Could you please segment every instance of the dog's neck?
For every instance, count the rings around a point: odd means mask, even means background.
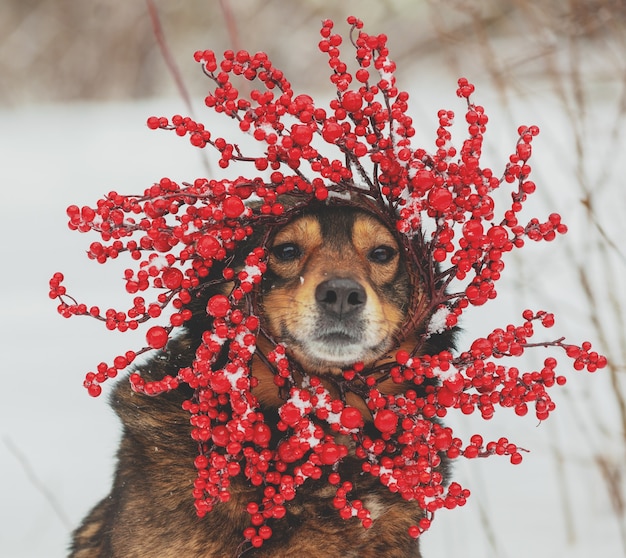
[[[344,389],[347,382],[344,378],[342,368],[330,368],[326,370],[307,371],[296,365],[292,371],[293,386],[302,387],[307,377],[314,376],[319,377],[323,385],[333,398],[343,400],[346,405],[359,409],[365,421],[371,421],[372,417],[365,400],[366,395],[369,389],[364,383],[359,381],[357,389]],[[252,375],[256,378],[258,383],[252,391],[262,407],[279,408],[289,396],[288,392],[289,388],[279,388],[274,381],[275,371],[264,357],[275,347],[270,340],[259,336],[257,350],[252,362]],[[382,394],[399,394],[406,390],[406,385],[393,381],[390,377],[382,379],[386,374],[385,370],[396,361],[389,353],[374,362],[365,364],[365,370],[377,370],[370,375],[379,380],[375,386]],[[401,348],[411,351],[415,345],[415,340],[407,340]]]

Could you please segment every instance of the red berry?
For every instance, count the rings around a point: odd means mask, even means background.
[[[241,216],[245,209],[245,206],[242,200],[237,196],[230,196],[225,199],[223,203],[223,210],[226,217],[231,218],[237,218]]]
[[[328,465],[333,465],[338,462],[342,455],[341,451],[340,446],[334,443],[324,443],[320,448],[319,455],[321,460],[323,464]]]
[[[164,286],[169,289],[177,289],[181,284],[184,278],[183,274],[179,269],[175,268],[169,268],[164,270],[162,276]]]
[[[352,429],[360,427],[364,424],[363,419],[361,412],[357,409],[353,407],[345,407],[341,413],[340,418],[341,423],[345,428]]]
[[[331,121],[327,121],[324,125],[322,132],[322,136],[327,143],[333,143],[343,135],[343,130],[340,124]]]
[[[301,146],[305,146],[309,145],[313,137],[313,132],[309,126],[305,125],[293,125],[291,132],[291,137],[296,144]]]
[[[153,130],[159,128],[160,123],[158,118],[154,116],[148,118],[147,123],[148,127]]]
[[[405,365],[408,361],[410,357],[410,355],[408,351],[404,350],[398,350],[396,354],[396,361],[401,365]]]
[[[409,536],[415,539],[419,537],[421,533],[420,529],[415,524],[408,529]]]
[[[418,171],[413,179],[413,184],[418,187],[419,190],[424,192],[430,189],[435,183],[435,177],[434,173],[430,170],[423,169]]]
[[[442,386],[439,390],[437,394],[437,401],[445,407],[451,407],[455,405],[458,400],[458,396],[453,392],[445,386]]]
[[[481,220],[477,219],[471,219],[464,224],[463,229],[463,234],[466,239],[472,243],[481,241],[483,237],[484,229]]]
[[[89,395],[93,397],[97,397],[101,394],[102,390],[101,386],[97,384],[91,383],[93,384],[89,385],[88,390]]]
[[[457,394],[463,391],[465,381],[463,376],[460,374],[456,374],[454,377],[445,379],[443,385],[450,391],[455,394]]]
[[[158,326],[153,326],[147,331],[146,335],[146,339],[149,346],[155,349],[159,349],[164,347],[167,343],[169,336],[168,332],[164,327]]]
[[[450,206],[452,202],[453,197],[450,191],[445,188],[432,188],[428,196],[428,201],[430,206],[438,212],[442,213],[446,211]]]
[[[263,447],[267,447],[271,439],[271,430],[269,426],[263,423],[255,425],[254,430],[254,440],[255,444]]]
[[[507,230],[500,226],[493,226],[488,230],[487,235],[493,246],[497,248],[501,248],[505,245],[508,240],[508,235]]]
[[[392,410],[383,409],[377,413],[374,419],[374,424],[379,431],[385,434],[390,434],[396,431],[398,423],[398,417]]]
[[[218,240],[213,236],[208,234],[201,237],[196,243],[196,251],[199,255],[205,259],[210,259],[216,256],[217,253],[221,246]]]
[[[343,96],[341,100],[342,107],[349,112],[355,112],[360,110],[363,102],[363,98],[361,94],[357,91],[347,91]]]
[[[210,387],[218,394],[227,393],[232,389],[231,383],[223,372],[216,372],[211,378],[209,382]]]
[[[227,315],[231,307],[229,299],[224,295],[215,295],[209,299],[207,306],[207,313],[212,316],[217,317],[223,317]]]

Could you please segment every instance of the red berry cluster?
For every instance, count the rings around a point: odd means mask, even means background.
[[[247,506],[251,524],[242,535],[255,547],[272,535],[268,521],[282,518],[300,486],[309,479],[322,480],[337,488],[334,503],[342,519],[357,517],[366,528],[373,522],[362,502],[351,497],[352,484],[340,476],[340,465],[346,458],[362,460],[362,469],[404,499],[418,501],[426,516],[408,531],[414,538],[428,528],[436,510],[463,505],[470,492],[453,481],[446,489],[441,470],[442,459],[507,455],[513,464],[521,462],[521,448],[503,438],[485,443],[478,433],[466,444],[438,421],[452,409],[490,419],[500,406],[525,416],[531,406],[540,421],[555,408],[547,390],[566,381],[556,373],[556,358],[546,357],[542,370],[523,372],[498,360],[522,355],[529,347],[561,348],[576,368],[593,372],[607,363],[587,342],[575,347],[563,341],[530,342],[536,324],[551,328],[555,317],[545,312],[524,311],[522,325],[497,329],[459,353],[422,354],[430,338],[454,327],[465,308],[495,299],[505,254],[531,240],[550,240],[567,230],[558,213],[520,225],[519,212],[537,186],[529,180],[531,144],[539,129],[520,126],[516,146],[500,177],[480,164],[487,117],[483,108],[470,100],[475,87],[463,78],[456,93],[466,101],[467,138],[458,149],[452,145],[453,111],[440,110],[434,153],[410,144],[415,132],[408,111],[408,93],[398,90],[384,35],[367,35],[358,19],[348,18],[358,69],[351,73],[341,55],[342,37],[324,20],[318,49],[327,56],[337,97],[324,109],[306,94],[295,95],[290,84],[264,53],[226,51],[220,61],[211,50],[194,54],[214,86],[204,101],[209,108],[232,119],[262,147],[258,154],[244,154],[236,143],[215,135],[190,117],[149,117],[149,128],[173,130],[197,147],[217,150],[220,167],[248,163],[256,176],[234,180],[201,178],[181,185],[165,177],[135,197],[110,192],[93,207],[68,207],[70,229],[97,232],[102,240],[90,244],[88,256],[101,264],[126,252],[136,265],[124,271],[125,290],[135,298],[126,312],[83,305],[67,295],[60,272],[50,280],[50,298],[58,300],[62,316],[88,315],[104,322],[107,328],[125,331],[169,312],[166,323],[147,328],[145,349],[125,353],[87,373],[84,384],[92,396],[100,395],[102,383],[130,365],[139,353],[165,347],[173,332],[193,319],[188,303],[205,284],[233,283],[230,293],[211,296],[206,307],[207,325],[192,365],[158,381],[147,382],[136,372],[130,375],[131,386],[139,392],[155,396],[187,383],[195,395],[184,403],[199,450],[194,496],[200,517],[228,499],[231,479],[242,475],[254,486],[263,487],[263,499]],[[393,365],[368,371],[361,362],[344,371],[339,392],[359,394],[372,417],[375,436],[358,409],[331,395],[319,377],[294,375],[294,365],[284,347],[276,345],[264,358],[273,369],[276,388],[285,395],[278,422],[279,442],[271,445],[272,433],[252,391],[257,384],[250,367],[260,326],[257,309],[258,285],[266,269],[264,245],[251,249],[242,267],[234,268],[230,257],[257,226],[272,228],[311,204],[322,201],[367,207],[399,232],[416,293],[405,326],[406,333],[425,323],[412,351],[398,350]],[[502,187],[511,187],[511,206],[497,208],[492,193]],[[381,383],[390,379],[408,386],[400,396],[383,393]],[[244,98],[236,86],[237,80],[259,84]],[[138,294],[150,290],[159,292],[151,303]],[[280,202],[287,193],[296,203],[288,209]],[[218,366],[218,355],[228,354],[226,365]],[[336,439],[350,439],[354,450]],[[245,204],[252,195],[257,203]]]

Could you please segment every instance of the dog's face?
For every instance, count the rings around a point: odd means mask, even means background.
[[[410,296],[410,284],[397,239],[384,223],[368,213],[356,209],[336,206],[301,215],[287,224],[276,233],[269,243],[269,262],[262,302],[266,326],[275,341],[283,343],[305,370],[320,372],[334,371],[357,362],[373,363],[391,349],[396,334],[404,321]]]

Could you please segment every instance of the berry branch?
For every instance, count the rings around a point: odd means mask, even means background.
[[[470,492],[455,482],[445,487],[441,460],[505,455],[516,465],[525,450],[504,438],[488,442],[475,433],[467,444],[437,420],[454,410],[491,419],[498,407],[511,408],[522,417],[532,409],[539,420],[546,420],[555,406],[547,391],[566,382],[553,356],[546,357],[541,370],[525,371],[501,364],[501,359],[521,357],[527,349],[561,349],[577,371],[604,368],[607,359],[591,350],[591,344],[568,345],[562,336],[550,341],[532,341],[536,326],[553,327],[553,314],[524,310],[522,325],[508,325],[476,340],[465,351],[425,354],[430,339],[454,328],[466,307],[483,305],[497,296],[496,285],[504,269],[504,254],[523,247],[526,240],[550,241],[567,230],[558,213],[520,225],[518,214],[537,186],[529,179],[532,142],[539,132],[537,126],[522,126],[501,177],[480,163],[488,118],[483,107],[473,102],[474,85],[460,78],[457,95],[464,100],[467,136],[458,150],[452,143],[453,111],[439,110],[434,153],[411,145],[415,130],[408,112],[409,93],[398,90],[384,35],[367,35],[360,20],[350,16],[350,40],[358,67],[352,74],[341,57],[342,39],[329,19],[322,24],[319,50],[327,56],[336,97],[323,109],[308,94],[295,95],[289,82],[264,53],[226,51],[220,61],[212,51],[195,52],[195,58],[214,85],[204,100],[208,108],[229,118],[261,147],[261,154],[251,154],[187,116],[149,117],[148,128],[173,131],[196,147],[217,150],[220,168],[244,164],[258,175],[231,180],[198,178],[189,184],[163,178],[139,195],[108,194],[93,207],[68,207],[70,229],[97,233],[102,241],[92,242],[87,256],[101,264],[127,253],[135,267],[124,272],[125,290],[135,298],[128,311],[85,306],[68,295],[59,272],[50,280],[50,295],[62,316],[87,315],[104,322],[109,330],[127,331],[170,312],[165,324],[148,327],[145,348],[114,357],[113,364],[100,363],[83,382],[91,396],[100,395],[102,383],[132,365],[137,355],[166,347],[171,336],[195,317],[188,305],[210,286],[232,284],[230,291],[207,298],[205,331],[192,364],[159,381],[147,381],[137,372],[130,373],[131,388],[142,394],[157,395],[188,384],[195,394],[184,403],[198,448],[193,496],[199,517],[229,499],[230,479],[242,475],[254,486],[263,487],[263,498],[246,506],[251,525],[242,535],[255,548],[272,535],[270,521],[282,518],[298,490],[309,479],[324,480],[337,489],[333,503],[342,519],[357,517],[366,529],[372,525],[370,512],[351,496],[352,484],[341,477],[341,462],[354,458],[361,461],[362,471],[375,477],[392,492],[419,503],[426,516],[408,531],[415,538],[429,527],[437,509],[463,506]],[[312,205],[322,203],[362,207],[379,217],[398,233],[414,289],[400,337],[418,332],[413,350],[398,350],[387,364],[368,369],[357,362],[335,381],[339,397],[334,397],[317,376],[305,374],[283,346],[266,335],[259,314],[259,286],[266,269],[266,243],[271,231]],[[279,410],[280,442],[270,448],[271,431],[253,393],[258,381],[250,371],[255,352],[274,374],[274,381],[284,401]],[[269,231],[236,267],[235,252],[261,228]],[[511,188],[511,206],[498,208],[491,194],[501,188]],[[390,379],[407,387],[400,395],[385,394],[382,383]],[[370,417],[348,403],[347,393],[360,396]],[[242,97],[235,81],[258,86]],[[354,446],[353,454],[334,434],[346,435]],[[256,347],[261,337],[273,347],[265,354]],[[151,303],[138,293],[157,291]],[[371,419],[376,434],[364,426]]]

